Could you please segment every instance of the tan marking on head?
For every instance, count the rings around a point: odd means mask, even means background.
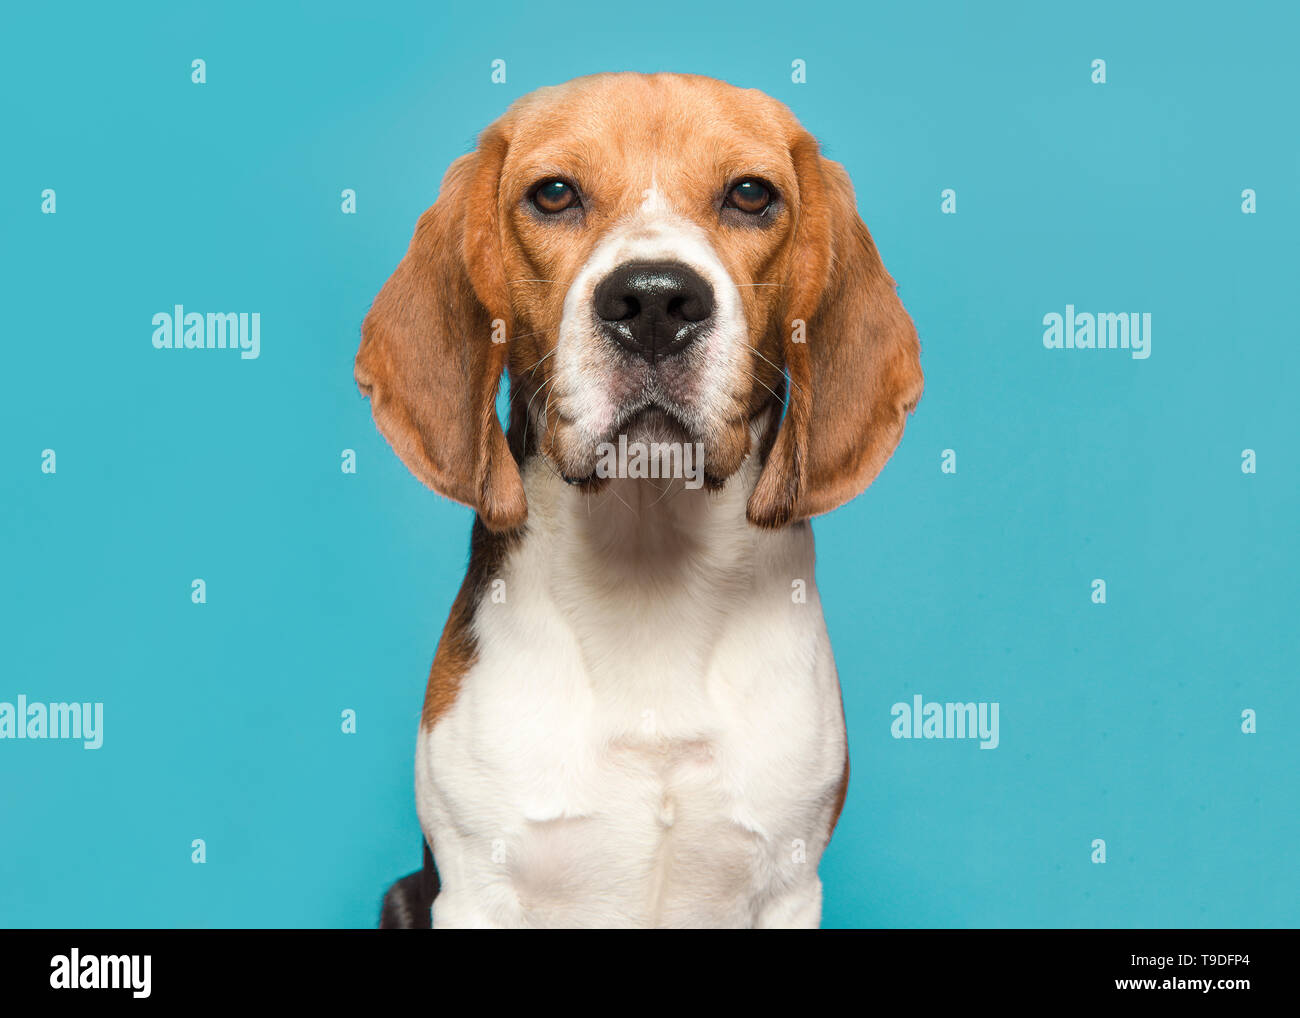
[[[817,144],[783,104],[763,94],[700,76],[628,73],[591,76],[535,92],[517,101],[449,171],[438,203],[423,216],[409,252],[368,315],[356,370],[381,429],[416,475],[440,492],[476,508],[490,528],[506,531],[521,524],[527,511],[522,486],[493,411],[500,370],[506,368],[543,432],[535,446],[563,469],[591,459],[601,414],[592,409],[593,389],[604,385],[607,403],[626,398],[610,354],[594,336],[567,357],[571,368],[562,379],[555,355],[571,286],[603,242],[621,230],[630,237],[671,224],[711,254],[733,290],[744,334],[729,340],[727,355],[696,358],[714,374],[706,400],[685,367],[678,370],[682,400],[699,399],[697,421],[711,478],[733,474],[749,451],[748,423],[768,405],[789,403],[747,510],[751,522],[768,528],[827,511],[865,489],[892,452],[923,387],[916,334],[857,209],[844,168],[820,156]],[[741,225],[720,210],[727,187],[750,175],[770,183],[781,199],[761,226]],[[541,217],[528,200],[532,188],[552,177],[571,181],[582,195],[580,215]],[[492,321],[506,322],[509,343],[491,344]],[[806,342],[793,342],[793,320],[806,322]],[[625,377],[627,391],[636,393],[639,380]]]

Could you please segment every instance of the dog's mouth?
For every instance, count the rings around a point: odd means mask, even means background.
[[[629,440],[638,440],[668,442],[694,442],[699,440],[692,429],[683,421],[675,409],[657,401],[653,401],[619,419],[606,437],[606,441],[616,440],[619,435],[627,434]]]
[[[719,490],[725,482],[725,478],[714,477],[705,470],[705,444],[694,428],[681,418],[680,411],[663,403],[653,401],[628,411],[593,445],[588,460],[580,470],[573,470],[573,463],[561,470],[561,476],[566,483],[589,493],[599,491],[613,476],[649,477],[665,481],[681,479],[691,486]],[[671,472],[664,473],[660,457],[671,466]]]

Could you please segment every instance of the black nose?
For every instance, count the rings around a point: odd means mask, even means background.
[[[704,331],[713,312],[713,291],[708,282],[692,269],[677,263],[628,263],[614,270],[595,288],[594,305],[601,329],[621,346],[651,362],[678,352],[690,344]]]

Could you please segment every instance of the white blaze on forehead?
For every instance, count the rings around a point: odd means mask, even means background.
[[[651,185],[642,192],[643,200],[639,210],[642,216],[651,216],[657,214],[667,213],[671,211],[669,204],[658,188],[656,179],[652,176]]]

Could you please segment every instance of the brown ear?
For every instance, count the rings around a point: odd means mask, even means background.
[[[747,516],[756,525],[772,527],[830,511],[861,493],[878,474],[900,441],[906,416],[917,404],[923,387],[917,334],[857,210],[850,180],[842,165],[823,158],[813,137],[804,132],[791,147],[799,185],[799,215],[789,262],[788,295],[780,327],[790,384],[785,416],[748,505]]]
[[[370,403],[378,428],[415,476],[438,493],[475,509],[491,530],[510,530],[524,522],[527,504],[518,470],[495,412],[496,393],[506,361],[508,336],[512,325],[502,266],[498,220],[498,181],[506,147],[504,137],[492,127],[482,136],[478,150],[456,160],[446,172],[437,202],[421,216],[406,255],[377,296],[362,326],[362,340],[355,362],[355,379]]]

